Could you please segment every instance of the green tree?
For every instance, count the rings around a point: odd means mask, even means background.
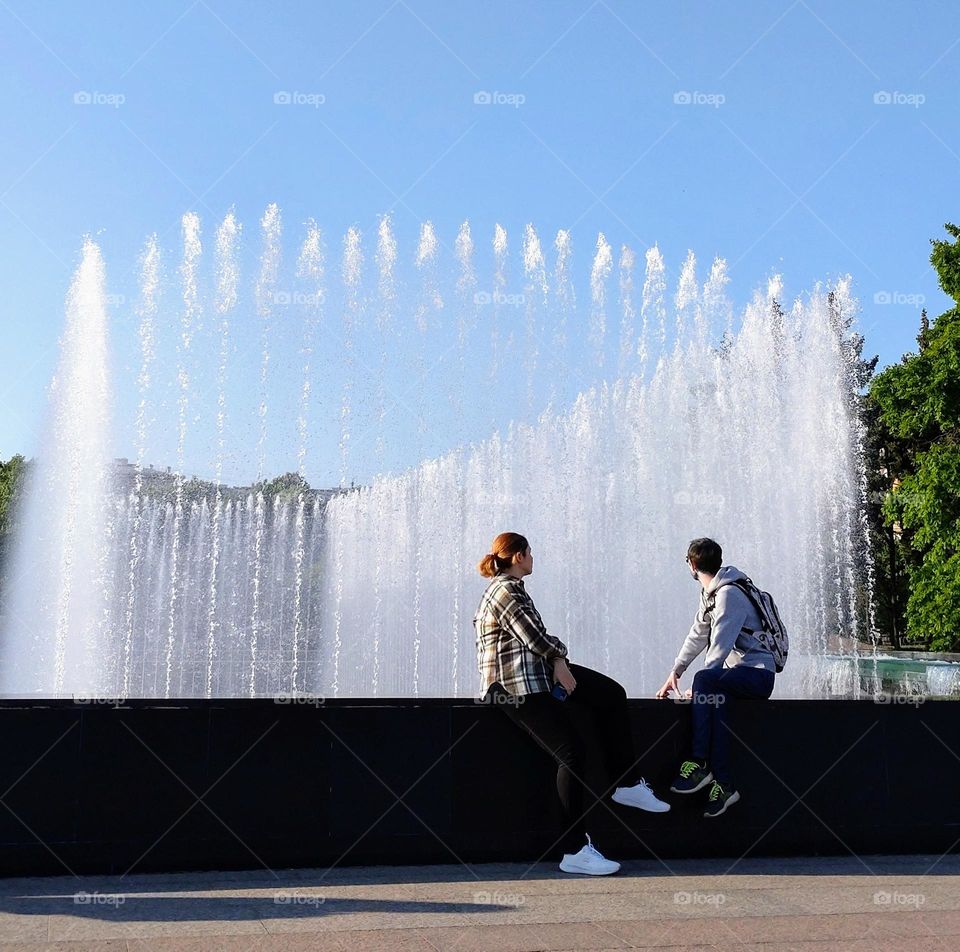
[[[950,223],[944,225],[953,240],[932,240],[931,262],[937,271],[942,288],[957,304],[930,324],[923,315],[917,353],[905,355],[901,363],[888,367],[873,380],[870,395],[878,410],[878,421],[889,436],[888,476],[890,491],[884,502],[884,519],[903,551],[905,569],[909,579],[909,595],[906,605],[906,639],[925,644],[936,650],[956,650],[960,645],[960,228]]]
[[[310,493],[310,487],[306,480],[296,472],[287,472],[268,481],[263,481],[255,484],[254,488],[262,491],[265,497],[271,497],[278,496],[282,499],[295,499],[301,493]]]
[[[19,455],[15,455],[7,462],[0,461],[0,573],[2,573],[4,559],[9,547],[9,542],[12,536],[12,527],[14,509],[23,481],[26,465],[24,458]]]

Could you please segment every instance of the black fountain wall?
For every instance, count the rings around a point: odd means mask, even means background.
[[[0,709],[0,875],[398,864],[555,860],[559,820],[552,761],[496,709],[466,700],[343,700],[309,703],[266,700],[78,702],[2,700]],[[669,814],[655,815],[611,804],[595,808],[590,827],[605,853],[619,859],[665,860],[672,857],[952,852],[960,840],[960,704],[948,701],[901,703],[780,700],[742,703],[731,711],[734,768],[743,799],[721,819],[703,819],[703,795],[682,798],[664,793],[689,741],[689,706],[668,701],[631,700],[634,741],[647,779],[675,805]]]

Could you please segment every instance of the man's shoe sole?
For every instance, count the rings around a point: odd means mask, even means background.
[[[611,799],[618,804],[642,810],[653,813],[664,813],[669,812],[671,808],[670,804],[660,801],[661,806],[648,806],[628,800],[618,798],[616,792],[611,795]]]
[[[699,785],[693,788],[682,790],[676,788],[671,785],[670,790],[671,792],[679,794],[690,794],[698,792],[705,787],[705,786],[713,781],[713,775],[710,771]]]
[[[579,867],[565,866],[562,860],[559,869],[563,872],[584,875],[611,875],[619,871],[620,867],[618,863],[616,869],[605,871],[594,870]]]
[[[738,791],[734,791],[724,803],[722,809],[721,809],[715,813],[711,813],[705,812],[704,815],[707,818],[717,817],[721,815],[731,806],[740,800],[740,796]]]

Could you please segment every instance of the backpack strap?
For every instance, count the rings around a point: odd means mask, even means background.
[[[752,592],[754,586],[751,579],[747,577],[743,579],[737,579],[721,582],[707,598],[707,605],[705,609],[705,614],[709,614],[715,606],[716,594],[719,589],[728,585],[733,585],[746,596],[756,611],[763,624],[765,620],[765,613]],[[742,625],[741,631],[752,635],[757,633],[757,630]]]
[[[740,591],[744,593],[756,611],[763,624],[766,620],[766,613],[761,604],[754,594],[754,584],[750,578],[732,580],[729,584],[735,585]],[[756,633],[756,630],[744,627],[744,630],[752,634]],[[766,627],[760,630],[766,630]]]

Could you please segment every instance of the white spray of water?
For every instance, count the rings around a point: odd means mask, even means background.
[[[643,324],[639,341],[635,346],[635,308],[633,303],[635,254],[628,246],[623,245],[621,249],[619,268],[619,281],[621,316],[621,328],[618,370],[618,376],[622,378],[627,373],[633,353],[639,354],[641,377],[643,374],[647,357],[647,324]]]
[[[44,504],[56,518],[20,535],[36,553],[39,607],[22,600],[32,624],[28,639],[5,619],[1,678],[16,691],[101,687],[101,692],[180,696],[257,694],[285,687],[328,695],[448,695],[469,688],[476,560],[499,528],[518,527],[534,540],[539,559],[534,594],[549,626],[568,638],[579,659],[613,670],[632,694],[647,694],[661,679],[693,610],[676,554],[691,536],[720,537],[728,557],[762,583],[789,573],[793,584],[775,592],[798,639],[780,693],[810,696],[838,688],[855,693],[855,637],[869,622],[862,609],[864,539],[862,440],[853,399],[856,349],[848,324],[855,310],[847,281],[782,310],[783,282],[774,279],[745,309],[737,331],[717,348],[720,326],[732,326],[725,265],[716,260],[701,291],[689,277],[670,302],[685,312],[675,345],[656,348],[657,330],[666,328],[663,258],[649,250],[641,311],[649,335],[649,370],[598,386],[590,369],[579,396],[540,413],[537,425],[513,424],[502,438],[465,419],[444,435],[463,446],[395,475],[381,474],[354,491],[274,497],[268,509],[258,493],[213,484],[197,498],[168,489],[158,473],[131,507],[126,482],[119,496],[88,507],[66,496],[72,464],[63,463]],[[79,432],[100,448],[79,471],[105,466],[109,453],[102,421],[110,395],[98,389],[106,357],[95,348],[105,297],[88,248],[69,303],[68,332],[83,301],[83,333],[68,333],[53,402],[71,416],[57,431],[47,459],[70,460]],[[401,303],[397,296],[396,243],[387,225],[378,240],[379,292],[365,321],[359,231],[346,240],[342,287],[347,346],[331,354],[330,380],[352,382],[348,360],[372,364],[388,350],[371,317],[387,326],[432,299],[425,269],[440,289],[439,249],[422,257],[418,281]],[[313,269],[297,267],[300,293],[291,299],[303,322],[303,373],[295,373],[298,468],[302,476],[324,414],[311,411]],[[218,249],[216,295],[204,310],[183,266],[184,309],[171,334],[178,347],[172,378],[198,365],[196,332],[205,309],[221,316],[235,307],[236,271],[228,282]],[[468,229],[462,229],[448,281],[461,323],[480,313]],[[552,313],[574,312],[569,235],[561,233],[548,294]],[[602,305],[636,353],[631,262],[621,248],[617,324],[610,299]],[[188,374],[189,416],[217,438],[224,404],[204,398]],[[534,238],[524,233],[524,286],[539,302],[543,284]],[[461,364],[475,387],[489,393],[484,346],[491,341],[489,322],[473,359]],[[506,289],[506,231],[495,234],[493,279],[500,307]],[[269,245],[265,239],[257,303],[260,311],[282,301],[272,292]],[[436,374],[426,381],[433,428],[450,387]],[[346,389],[341,437],[361,434],[349,416],[369,390]],[[455,344],[454,325],[435,320],[431,345]],[[526,352],[506,346],[500,353],[515,380]],[[421,336],[411,325],[398,337],[414,359]],[[570,321],[570,334],[586,345],[590,322]],[[56,618],[65,592],[70,612],[60,640]],[[300,259],[310,259],[319,240],[309,228]],[[403,379],[406,367],[385,357],[382,367]],[[154,359],[150,387],[169,367]],[[260,642],[251,668],[251,618]],[[68,530],[70,579],[61,559]],[[355,462],[341,457],[341,483]],[[175,640],[170,644],[170,604],[174,606]],[[785,566],[782,538],[792,539]],[[86,417],[95,395],[98,415]],[[587,580],[580,559],[594,567]],[[239,323],[230,319],[231,345]]]
[[[176,481],[171,552],[167,638],[165,655],[164,698],[170,697],[176,634],[178,625],[178,604],[180,593],[180,537],[182,529],[184,493],[184,460],[189,406],[190,378],[188,368],[189,353],[200,308],[197,280],[197,271],[202,250],[200,235],[200,219],[195,213],[188,213],[182,218],[183,255],[180,269],[183,303],[179,340],[177,344],[178,366],[178,416],[176,462]]]
[[[556,254],[553,279],[553,298],[555,305],[553,312],[554,327],[551,344],[552,368],[550,386],[547,402],[547,407],[554,408],[563,394],[562,382],[570,379],[573,375],[572,370],[568,365],[568,326],[571,316],[575,312],[576,298],[571,272],[572,250],[572,238],[569,230],[559,229],[554,242]],[[576,385],[580,380],[571,380]]]
[[[702,298],[703,318],[706,336],[726,340],[732,336],[733,306],[726,296],[726,287],[730,281],[725,260],[717,256],[712,265],[710,275],[704,286]]]
[[[642,295],[641,315],[643,323],[649,327],[656,326],[658,351],[664,353],[666,339],[666,315],[665,302],[666,286],[664,261],[659,248],[655,245],[647,250],[645,280]]]
[[[613,265],[612,249],[604,235],[600,233],[597,240],[596,251],[591,272],[591,286],[592,304],[590,334],[590,340],[595,350],[595,360],[598,367],[603,367],[605,354],[606,336],[607,281],[611,273]]]
[[[257,482],[261,483],[264,477],[264,469],[267,433],[268,395],[268,375],[270,358],[272,325],[281,255],[281,220],[278,206],[274,203],[267,207],[261,221],[263,249],[261,254],[260,269],[255,290],[256,305],[261,325],[261,363],[260,378],[259,427],[257,450]],[[252,601],[253,606],[249,637],[249,667],[248,694],[255,697],[259,637],[263,552],[266,517],[266,505],[262,486],[258,486],[256,497],[253,594]]]
[[[676,341],[678,346],[685,346],[688,330],[695,327],[699,320],[699,294],[695,267],[696,263],[693,251],[688,251],[682,270],[675,298],[676,320]]]
[[[538,314],[547,304],[548,285],[544,258],[538,236],[532,224],[527,223],[524,230],[523,251],[524,270],[526,281],[525,291],[526,343],[527,403],[527,419],[532,418],[535,414],[535,384],[539,353],[538,348],[539,335]]]
[[[348,478],[348,453],[354,357],[353,350],[353,332],[360,313],[360,290],[363,260],[360,230],[351,226],[345,237],[341,271],[347,297],[343,314],[345,357],[347,366],[341,410],[341,434],[340,441],[341,463],[341,486],[345,486]],[[343,575],[345,554],[343,533],[338,531],[335,536],[335,551],[334,564],[338,580],[336,587],[334,620],[333,677],[331,688],[334,697],[339,694],[339,677],[342,642],[342,607],[344,587]]]
[[[205,682],[205,697],[212,697],[219,628],[218,594],[219,590],[218,576],[222,543],[222,482],[225,439],[227,370],[230,338],[230,316],[238,302],[239,268],[237,258],[237,248],[241,227],[232,211],[227,214],[217,231],[215,242],[216,276],[216,294],[215,307],[220,319],[217,373],[216,449],[214,465],[215,495],[213,506],[209,576],[209,598],[206,623],[207,637],[207,666]]]
[[[304,312],[302,346],[301,351],[303,363],[302,380],[297,422],[298,440],[298,474],[300,478],[296,503],[294,561],[295,566],[294,589],[294,625],[291,655],[290,687],[293,692],[298,691],[300,649],[305,633],[303,596],[306,547],[306,501],[303,487],[306,481],[306,461],[308,446],[312,369],[315,333],[321,318],[325,295],[322,237],[316,222],[311,221],[298,258],[297,275],[304,284],[306,299]]]
[[[151,373],[156,354],[155,326],[158,307],[160,276],[160,255],[156,234],[148,239],[140,261],[140,297],[137,310],[139,318],[138,334],[140,346],[140,367],[137,379],[139,396],[135,423],[136,457],[134,482],[129,500],[128,511],[132,524],[129,536],[129,561],[122,670],[122,697],[128,697],[130,692],[131,658],[135,624],[136,600],[139,574],[141,570],[140,531],[142,520],[141,494],[143,489],[143,467],[145,458],[148,426],[148,403],[152,382]]]

